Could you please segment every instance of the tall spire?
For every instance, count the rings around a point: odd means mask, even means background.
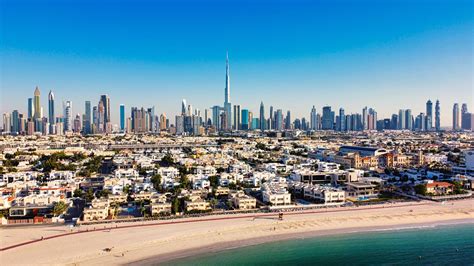
[[[223,103],[230,103],[230,78],[229,65],[228,52],[226,52],[226,78],[225,95],[225,102]]]

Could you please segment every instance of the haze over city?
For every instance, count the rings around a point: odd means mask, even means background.
[[[157,113],[166,113],[170,118],[179,113],[182,98],[200,110],[222,103],[225,84],[225,53],[229,51],[231,82],[231,102],[257,113],[261,100],[268,106],[292,111],[292,117],[307,118],[314,104],[320,113],[322,106],[329,105],[335,110],[342,106],[347,113],[360,112],[365,105],[375,108],[380,118],[389,117],[400,109],[412,109],[414,115],[424,111],[427,99],[441,101],[441,126],[451,126],[453,102],[466,103],[473,108],[472,29],[472,1],[417,2],[409,5],[402,1],[383,2],[368,1],[355,5],[352,1],[333,3],[329,1],[267,2],[167,1],[120,1],[120,6],[112,1],[64,1],[2,1],[1,36],[0,52],[1,56],[0,112],[11,112],[14,108],[25,114],[27,107],[27,98],[32,98],[35,87],[39,86],[42,92],[41,104],[47,108],[47,92],[53,89],[59,106],[62,101],[72,100],[74,114],[84,113],[84,101],[89,100],[95,105],[101,94],[108,94],[111,99],[111,118],[114,125],[119,123],[119,104],[125,104],[128,116],[132,106],[155,107]]]

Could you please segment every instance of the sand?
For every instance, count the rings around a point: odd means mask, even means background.
[[[285,239],[376,230],[394,228],[432,226],[437,224],[474,223],[474,199],[442,203],[431,202],[390,204],[375,208],[356,207],[319,210],[310,212],[285,213],[283,222],[277,219],[278,214],[269,216],[241,214],[237,215],[226,215],[227,220],[207,220],[225,216],[215,216],[200,218],[176,219],[174,224],[165,224],[166,222],[127,223],[118,225],[148,225],[129,228],[108,229],[53,238],[18,247],[0,252],[0,260],[3,265],[34,264],[78,264],[82,265],[103,264],[150,264],[198,254],[212,252],[224,249]],[[16,226],[0,228],[1,248],[27,241],[78,230],[62,226]],[[103,228],[104,225],[89,226],[89,230]],[[103,250],[110,247],[110,253]],[[82,226],[79,230],[87,230]]]

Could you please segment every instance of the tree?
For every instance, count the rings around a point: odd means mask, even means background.
[[[99,197],[109,198],[108,197],[108,195],[112,193],[107,189],[104,189],[99,192]]]
[[[159,191],[160,189],[161,191],[161,182],[162,178],[160,174],[156,174],[151,177],[151,183],[152,183],[154,188]]]
[[[87,202],[90,202],[95,198],[94,193],[92,188],[89,188],[89,189],[85,195],[85,198]]]
[[[263,143],[257,143],[256,146],[257,149],[264,150],[266,149],[266,145]]]
[[[419,184],[414,187],[416,194],[422,195],[426,195],[427,191],[426,185],[422,184]]]
[[[172,201],[172,210],[173,214],[175,214],[179,213],[180,207],[180,202],[178,198],[176,197],[174,197]]]
[[[53,210],[53,214],[56,216],[58,216],[66,211],[68,207],[64,202],[61,201],[59,202],[54,203]]]
[[[75,189],[73,193],[73,197],[83,197],[84,193],[81,189]]]
[[[209,176],[210,185],[214,188],[217,188],[218,186],[218,176]]]
[[[165,165],[172,165],[174,164],[174,160],[172,156],[168,154],[164,156],[161,160],[161,162]]]

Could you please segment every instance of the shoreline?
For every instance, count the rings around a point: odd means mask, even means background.
[[[415,230],[419,229],[424,230],[447,226],[449,227],[454,226],[466,225],[470,224],[474,225],[474,219],[465,218],[467,219],[462,219],[450,220],[426,223],[414,223],[372,227],[351,227],[343,229],[318,230],[301,233],[290,233],[281,235],[260,237],[213,244],[197,248],[178,251],[166,254],[157,255],[131,262],[127,262],[127,264],[152,265],[156,265],[158,263],[168,263],[185,259],[207,255],[216,254],[224,251],[278,242],[283,241],[287,241],[320,237],[328,237],[344,235],[348,235],[368,233],[378,233],[402,230]]]
[[[138,264],[151,265],[232,249],[266,243],[295,239],[359,233],[368,233],[389,230],[397,230],[467,223],[474,224],[474,198],[445,204],[430,202],[411,204],[399,204],[387,205],[382,208],[346,208],[333,211],[286,213],[282,221],[278,219],[278,214],[262,216],[234,215],[218,219],[211,217],[204,219],[188,218],[174,222],[161,224],[147,223],[142,224],[136,223],[131,226],[111,230],[98,228],[87,233],[67,234],[72,229],[65,227],[53,227],[9,228],[1,231],[3,245],[13,244],[45,236],[45,240],[1,252],[2,261],[7,265],[29,264],[82,265],[95,265],[99,264],[110,265]],[[65,237],[53,237],[63,233]]]

